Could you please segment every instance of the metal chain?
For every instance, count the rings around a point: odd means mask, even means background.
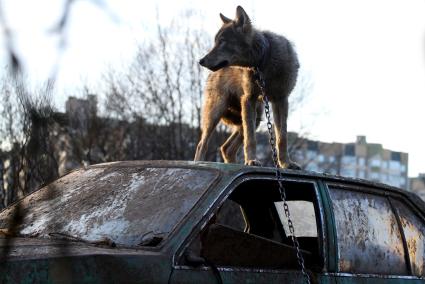
[[[284,212],[287,219],[289,229],[291,236],[292,241],[296,251],[297,260],[300,267],[303,275],[306,281],[306,283],[310,284],[310,276],[306,271],[304,259],[302,254],[300,250],[300,246],[297,238],[295,235],[295,229],[292,221],[286,196],[286,190],[282,182],[282,174],[280,170],[279,171],[280,165],[279,167],[278,157],[273,129],[273,125],[271,121],[270,108],[269,100],[266,94],[265,89],[265,81],[262,73],[257,66],[254,70],[254,77],[257,84],[259,86],[263,101],[265,105],[265,113],[267,121],[267,127],[269,134],[269,141],[271,148],[272,153],[272,157],[275,169],[276,179],[278,183],[280,196],[283,203]]]

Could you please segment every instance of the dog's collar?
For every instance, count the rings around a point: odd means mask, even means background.
[[[269,57],[270,55],[271,48],[270,47],[270,43],[266,36],[264,34],[262,37],[262,41],[263,41],[261,45],[263,47],[261,50],[261,55],[260,60],[257,66],[255,67],[258,67],[260,71],[264,71],[265,68]]]

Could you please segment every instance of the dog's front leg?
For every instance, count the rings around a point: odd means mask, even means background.
[[[286,97],[282,100],[272,102],[273,114],[275,126],[276,144],[278,155],[279,165],[283,168],[300,169],[300,166],[289,158],[288,148],[287,129],[288,107],[288,98]]]
[[[256,106],[257,100],[251,96],[244,95],[241,99],[242,122],[243,132],[244,151],[245,161],[245,165],[261,166],[260,162],[256,158],[256,139],[255,135],[256,125]]]

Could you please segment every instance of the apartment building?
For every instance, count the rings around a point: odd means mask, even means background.
[[[384,183],[405,189],[409,189],[408,170],[408,154],[402,152],[385,149],[382,144],[372,143],[368,143],[365,136],[357,136],[356,142],[350,143],[329,143],[299,138],[294,132],[289,137],[292,142],[292,156],[304,169],[313,171],[330,173],[344,176],[371,180]]]
[[[410,190],[411,191],[417,194],[424,200],[425,200],[425,173],[421,173],[416,177],[409,178]]]

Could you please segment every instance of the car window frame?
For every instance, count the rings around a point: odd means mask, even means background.
[[[208,209],[201,219],[196,225],[191,233],[173,255],[173,260],[172,265],[174,269],[182,269],[186,270],[195,269],[196,267],[182,263],[183,254],[198,235],[205,227],[221,206],[234,190],[243,183],[253,180],[276,180],[275,173],[247,173],[235,178],[229,185],[220,192],[219,196],[215,201]],[[327,273],[327,245],[326,226],[327,226],[325,217],[324,208],[319,180],[313,176],[311,177],[282,174],[282,180],[285,181],[305,183],[309,183],[313,186],[317,200],[319,216],[315,216],[318,218],[317,231],[318,231],[319,247],[320,254],[323,259],[323,265],[321,273]],[[264,272],[273,273],[292,272],[296,272],[299,270],[289,269],[250,268],[246,267],[217,266],[217,269],[221,271],[244,271],[253,273]],[[196,268],[203,270],[210,269],[208,266],[202,265]]]
[[[223,178],[223,174],[220,170],[208,168],[200,168],[189,166],[179,166],[178,168],[192,170],[196,169],[200,169],[206,171],[213,171],[216,175],[205,191],[198,200],[181,220],[174,228],[169,234],[166,239],[162,241],[159,245],[150,247],[148,246],[144,246],[136,249],[144,251],[161,252],[167,253],[173,248],[177,238],[181,237],[181,232],[184,227],[190,226],[191,220],[194,213],[201,207],[203,202],[214,188],[219,187],[221,182]],[[156,167],[159,168],[167,168],[165,167]]]

